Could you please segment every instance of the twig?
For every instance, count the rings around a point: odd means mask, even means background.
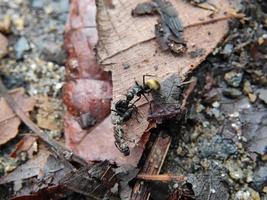
[[[168,174],[155,175],[145,174],[138,174],[136,178],[141,180],[150,181],[163,181],[161,182],[177,181],[182,182],[187,180],[187,177],[183,176],[172,175]]]
[[[74,168],[69,161],[72,161],[80,164],[83,166],[89,165],[88,164],[84,159],[79,156],[75,154],[70,150],[60,144],[56,142],[52,139],[46,134],[34,123],[26,116],[24,112],[21,108],[16,102],[11,95],[8,94],[8,92],[1,79],[0,80],[0,96],[2,96],[7,102],[10,107],[14,112],[21,120],[26,125],[47,145],[50,150],[51,150],[68,165],[73,169],[75,169]]]
[[[183,94],[183,98],[181,106],[181,110],[186,109],[186,105],[189,97],[193,91],[195,87],[197,82],[197,78],[196,77],[192,77],[189,82],[190,82],[190,83],[187,89]]]
[[[202,25],[205,25],[213,23],[220,21],[222,21],[234,18],[239,19],[244,19],[245,17],[245,15],[244,14],[230,13],[230,14],[217,18],[205,21],[199,22],[185,26],[185,28],[194,27]]]

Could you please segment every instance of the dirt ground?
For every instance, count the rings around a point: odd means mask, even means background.
[[[229,21],[230,31],[226,37],[215,50],[191,75],[198,77],[198,83],[193,95],[190,107],[184,119],[180,121],[170,120],[161,126],[172,136],[172,142],[161,172],[170,174],[186,176],[197,199],[203,199],[267,200],[267,114],[266,110],[267,102],[267,67],[266,63],[267,45],[267,3],[262,0],[245,0],[236,2],[236,10],[247,15],[244,20],[233,19]],[[64,28],[69,10],[69,0],[16,0],[12,1],[0,0],[0,32],[4,34],[9,43],[6,55],[0,58],[0,75],[5,85],[9,90],[21,87],[25,88],[26,94],[37,99],[39,107],[31,113],[33,118],[38,125],[48,129],[48,133],[54,138],[62,140],[63,114],[65,109],[61,97],[61,90],[64,83],[65,72],[64,63],[66,56],[63,46],[63,40]],[[20,126],[18,136],[0,147],[0,176],[4,176],[15,169],[26,160],[10,158],[10,153],[23,135],[31,133],[26,126]],[[170,183],[151,183],[151,199],[167,199],[169,192],[184,186],[176,182]],[[42,107],[45,97],[53,106],[54,118],[49,120],[58,122],[51,127],[47,128],[46,121],[41,121],[47,117],[42,117]],[[7,193],[4,188],[9,188],[9,192],[16,190],[17,185],[1,185],[0,199],[6,198]],[[2,26],[3,19],[11,17],[8,26]],[[77,198],[78,194],[70,195],[69,199]]]

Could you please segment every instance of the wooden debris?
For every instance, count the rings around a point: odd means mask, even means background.
[[[182,182],[187,180],[187,178],[183,176],[179,176],[167,174],[154,175],[146,174],[138,174],[136,178],[141,180],[148,181],[163,181],[161,182],[177,181]]]
[[[164,161],[170,145],[171,141],[170,135],[165,137],[161,134],[160,133],[156,140],[144,165],[143,168],[140,173],[142,174],[153,175],[157,175],[159,174]],[[135,185],[132,193],[131,200],[142,200],[148,199],[149,195],[149,190],[148,185],[145,184],[142,180],[138,180]]]

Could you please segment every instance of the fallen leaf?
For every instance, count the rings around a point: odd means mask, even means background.
[[[1,97],[0,100],[0,145],[4,144],[16,136],[18,132],[18,128],[21,122],[20,119],[19,119],[8,105],[5,100]],[[19,88],[17,89],[10,92],[10,93],[13,97],[18,103],[23,110],[24,112],[28,112],[32,110],[35,104],[35,100],[31,97],[27,97],[24,93],[25,92],[23,88]]]
[[[113,103],[124,97],[122,96],[135,84],[135,80],[142,84],[142,78],[144,74],[153,74],[159,80],[164,80],[173,74],[179,77],[182,82],[185,79],[186,75],[199,65],[224,37],[228,30],[227,21],[219,21],[215,23],[197,26],[191,26],[200,22],[200,18],[204,21],[208,21],[212,12],[194,7],[183,1],[169,1],[174,5],[185,28],[183,33],[188,48],[187,53],[182,56],[176,56],[170,53],[161,51],[158,44],[154,38],[154,27],[157,22],[157,17],[148,16],[146,17],[132,17],[131,12],[138,3],[145,2],[142,0],[136,0],[129,2],[125,0],[123,1],[113,2],[115,9],[110,9],[100,4],[98,11],[99,42],[97,48],[97,54],[100,63],[104,65],[105,70],[112,71],[113,91]],[[138,111],[144,114],[139,124],[134,118],[127,125],[127,138],[134,138],[138,141],[146,128],[148,124],[147,119],[148,103],[144,100],[137,103]],[[214,19],[222,17],[226,11],[230,9],[229,4],[227,0],[211,1],[211,3],[220,8],[220,12],[214,16]],[[198,49],[202,49],[205,53],[195,58],[191,58],[190,53]],[[130,67],[125,70],[123,66],[126,62]]]
[[[95,1],[89,0],[77,0],[72,2],[72,8],[66,28],[66,47],[69,53],[67,78],[76,80],[67,84],[65,88],[65,102],[69,111],[65,116],[65,135],[67,145],[88,161],[101,160],[108,160],[119,165],[130,164],[136,165],[143,152],[142,148],[137,145],[145,146],[145,141],[141,139],[149,124],[147,118],[149,107],[146,101],[142,100],[137,103],[138,111],[142,117],[138,121],[134,119],[128,121],[124,130],[128,137],[135,142],[129,142],[131,155],[127,158],[115,148],[111,116],[107,118],[95,127],[89,130],[82,129],[75,118],[79,113],[91,112],[97,116],[100,112],[100,119],[109,113],[108,106],[100,101],[109,101],[111,92],[102,93],[97,84],[104,85],[109,83],[96,82],[95,80],[107,80],[96,66],[95,53],[93,49],[97,43],[96,49],[98,61],[104,70],[112,73],[112,99],[114,103],[123,97],[136,81],[142,83],[143,74],[154,74],[158,80],[164,80],[169,76],[175,74],[182,82],[188,73],[198,66],[216,46],[228,31],[227,20],[215,21],[214,20],[225,17],[225,13],[230,7],[229,2],[225,0],[216,1],[212,0],[213,4],[221,10],[213,16],[213,23],[205,23],[198,25],[200,21],[206,22],[210,20],[211,11],[194,7],[183,1],[171,1],[179,13],[179,17],[185,27],[184,35],[188,48],[187,53],[182,56],[176,56],[167,52],[162,52],[154,38],[154,27],[157,22],[157,16],[133,17],[131,13],[138,3],[143,3],[143,0],[123,1],[113,1],[111,6],[102,1],[98,1],[96,25],[96,8]],[[199,56],[193,57],[189,54],[199,49],[203,50]],[[73,89],[75,85],[81,85],[79,90]],[[72,102],[71,107],[67,102]],[[97,25],[98,31],[94,29]],[[125,65],[129,66],[125,70]]]
[[[71,5],[69,17],[65,29],[65,46],[68,53],[68,58],[66,64],[66,71],[67,69],[66,77],[67,81],[63,90],[63,99],[68,111],[65,113],[64,122],[64,130],[67,146],[74,149],[85,136],[89,130],[79,123],[81,121],[82,116],[89,116],[96,124],[100,123],[110,114],[112,85],[110,76],[111,74],[102,70],[97,64],[94,49],[98,39],[95,16],[96,18],[96,8],[95,1],[89,0],[74,0]]]
[[[16,149],[11,152],[10,156],[14,158],[18,156],[21,152],[26,152],[28,153],[28,157],[31,158],[33,157],[33,154],[37,152],[37,137],[35,136],[29,135],[25,135],[16,145]]]
[[[113,132],[113,126],[111,122],[110,116],[109,116],[103,121],[88,134],[86,130],[82,130],[79,126],[78,123],[73,120],[65,120],[65,126],[69,128],[65,130],[74,133],[78,133],[72,138],[66,138],[66,141],[76,141],[76,143],[67,143],[67,145],[71,147],[77,154],[82,155],[84,159],[88,161],[97,160],[108,160],[112,163],[116,163],[118,165],[122,165],[126,163],[129,165],[136,166],[138,163],[141,156],[146,143],[150,137],[145,137],[139,144],[130,143],[130,147],[132,148],[130,155],[126,157],[116,148],[114,143],[115,141],[113,134],[109,134]],[[65,137],[70,137],[74,135],[67,132]],[[91,151],[88,151],[88,147],[90,147]]]
[[[45,97],[38,97],[36,107],[38,108],[36,117],[38,126],[41,128],[47,129],[52,131],[56,131],[60,132],[63,128],[63,108],[60,100],[53,98],[43,96]]]

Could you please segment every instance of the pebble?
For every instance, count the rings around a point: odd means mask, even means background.
[[[264,187],[265,185],[266,187],[267,179],[267,165],[265,166],[261,166],[256,169],[253,176],[253,184],[254,188],[258,191],[261,191]]]
[[[25,37],[21,37],[16,43],[14,47],[16,54],[16,59],[18,59],[18,60],[23,58],[23,54],[24,55],[26,51],[30,50],[30,46],[26,38]]]
[[[261,99],[266,105],[267,103],[267,89],[261,89],[257,92],[259,92],[259,99]]]
[[[206,140],[204,140],[200,142],[199,149],[200,156],[204,158],[216,158],[222,160],[226,159],[231,155],[233,155],[237,153],[237,147],[234,142],[230,139],[226,139],[220,136],[220,135],[216,135],[210,140],[212,141]]]
[[[24,28],[25,24],[24,17],[20,17],[14,21],[14,23],[16,27],[17,30],[22,31]]]
[[[0,59],[7,55],[8,51],[8,41],[6,37],[0,33]]]
[[[233,51],[233,44],[226,44],[223,49],[221,53],[226,56],[227,56],[227,57],[231,55]]]
[[[31,6],[34,8],[38,9],[43,8],[44,4],[45,6],[46,1],[44,0],[32,0],[32,2]]]
[[[219,108],[220,107],[220,103],[217,101],[216,101],[212,103],[212,106],[215,108]]]
[[[234,98],[232,99],[237,98],[241,96],[242,96],[242,92],[240,90],[233,88],[228,88],[223,90],[223,95],[229,98]]]
[[[244,178],[244,174],[242,170],[237,164],[237,163],[232,162],[228,164],[227,165],[227,169],[228,167],[230,177],[235,180],[238,181],[242,180]]]
[[[260,196],[259,193],[250,188],[245,187],[245,188],[240,189],[236,194],[234,199],[237,200],[260,200]]]
[[[249,81],[247,80],[245,80],[243,86],[243,91],[245,95],[247,95],[251,93],[253,93],[252,87]]]
[[[43,56],[44,56],[44,59],[48,61],[54,62],[60,65],[64,65],[66,58],[66,52],[64,51],[64,47],[63,47],[57,43],[48,42],[44,42],[43,39],[40,43],[39,47]],[[42,45],[41,43],[42,41]]]
[[[3,20],[0,21],[0,32],[5,33],[10,33],[11,29],[11,19],[10,15],[5,15]]]
[[[235,87],[239,87],[243,77],[243,73],[234,71],[231,71],[229,72],[224,75],[224,79],[229,86]]]
[[[249,101],[252,103],[254,103],[256,101],[257,97],[255,94],[248,94]]]

